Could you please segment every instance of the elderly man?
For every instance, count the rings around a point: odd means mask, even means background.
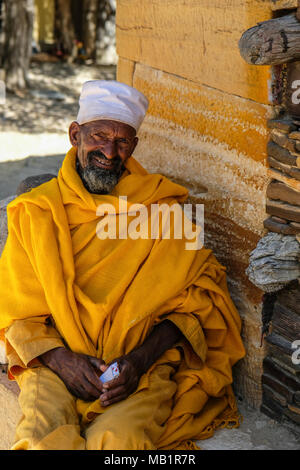
[[[181,203],[187,198],[187,190],[161,175],[148,173],[131,157],[138,142],[137,132],[147,110],[148,102],[144,95],[132,87],[113,81],[89,81],[83,86],[78,117],[69,127],[69,136],[72,147],[66,156],[58,176],[14,200],[8,207],[9,236],[0,262],[0,326],[5,332],[10,379],[16,379],[21,390],[19,400],[23,415],[18,425],[13,449],[123,450],[150,449],[196,449],[192,440],[209,437],[219,425],[238,423],[238,415],[231,387],[233,366],[244,354],[240,333],[240,319],[227,291],[225,268],[218,263],[211,251],[204,248],[185,250],[185,237],[159,237],[99,236],[97,225],[104,217],[98,207],[112,207],[114,220],[119,229],[125,216],[132,217],[130,210],[138,204],[150,212],[151,205]],[[104,383],[98,378],[116,361],[120,375]]]

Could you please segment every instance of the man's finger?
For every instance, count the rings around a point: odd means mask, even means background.
[[[111,400],[103,402],[101,402],[101,406],[105,407],[108,406],[112,405],[112,404],[120,401],[126,399],[128,395],[126,394],[122,394],[124,395],[121,395],[117,397],[111,399]]]
[[[107,406],[117,401],[127,398],[128,394],[127,390],[123,387],[125,386],[121,386],[108,392],[104,392],[100,397],[100,401],[102,406]]]
[[[102,393],[103,391],[103,385],[96,373],[93,369],[89,370],[86,370],[85,373],[85,377],[88,382],[90,385],[91,386],[97,390],[98,396],[99,398],[99,393]]]
[[[78,396],[79,393],[79,397],[87,401],[90,401],[98,399],[101,393],[101,390],[97,389],[88,379],[85,375],[73,387],[73,390],[76,390]]]
[[[93,366],[94,367],[100,372],[104,372],[107,368],[108,367],[103,360],[92,356],[87,356],[89,361]]]
[[[106,401],[112,398],[125,393],[127,392],[125,387],[124,386],[120,386],[107,391],[105,391],[100,397],[100,401]]]
[[[127,365],[124,365],[121,370],[121,372],[119,376],[110,380],[110,381],[105,382],[103,388],[106,389],[112,389],[117,387],[120,385],[125,385],[128,381],[130,378],[129,373],[129,369]]]

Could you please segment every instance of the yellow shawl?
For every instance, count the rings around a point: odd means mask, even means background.
[[[158,174],[149,174],[131,157],[126,164],[126,171],[111,195],[94,195],[85,190],[75,168],[76,149],[72,148],[68,153],[57,178],[15,199],[8,207],[9,236],[0,261],[0,328],[7,328],[14,320],[45,315],[51,315],[59,332],[71,350],[103,358],[107,362],[130,351],[142,344],[154,325],[167,317],[180,328],[186,339],[182,341],[183,358],[177,347],[167,351],[142,378],[138,390],[147,386],[148,376],[158,363],[181,363],[174,378],[178,385],[173,411],[159,448],[180,448],[181,442],[188,439],[209,437],[216,427],[238,422],[234,398],[231,389],[232,365],[245,355],[240,336],[241,321],[227,290],[225,268],[219,264],[210,250],[184,250],[185,240],[151,239],[130,239],[100,240],[95,233],[99,218],[95,213],[99,204],[109,203],[118,209],[120,196],[127,196],[128,208],[133,203],[141,203],[149,207],[153,202],[183,202],[187,196],[187,190]],[[96,414],[106,412],[98,402],[88,403],[78,400],[78,409],[86,423]]]

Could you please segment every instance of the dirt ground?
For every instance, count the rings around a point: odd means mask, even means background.
[[[5,104],[0,106],[0,199],[13,194],[21,180],[28,176],[43,173],[57,173],[63,158],[70,147],[68,136],[68,128],[71,122],[76,119],[78,108],[78,101],[82,85],[85,81],[93,79],[114,79],[116,74],[116,66],[92,66],[49,62],[51,63],[32,63],[29,76],[31,86],[28,92],[24,97],[7,94]]]

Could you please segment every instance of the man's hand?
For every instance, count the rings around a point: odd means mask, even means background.
[[[104,393],[100,396],[101,406],[108,406],[126,398],[135,391],[142,375],[147,372],[153,363],[168,349],[174,346],[174,344],[183,337],[180,331],[170,320],[166,320],[154,327],[152,332],[141,346],[128,354],[113,361],[118,363],[120,368],[120,375],[116,378],[108,382],[103,385]]]
[[[144,369],[142,365],[142,358],[137,351],[136,355],[135,352],[114,360],[113,362],[117,362],[120,370],[120,375],[117,377],[103,384],[103,392],[100,397],[101,405],[105,407],[121,400],[126,399],[129,395],[135,391],[138,385],[140,378],[144,374]]]
[[[101,394],[103,389],[103,385],[98,377],[105,371],[107,367],[103,360],[87,355],[75,353],[63,347],[59,347],[51,350],[39,356],[42,363],[48,367],[60,377],[72,395],[86,401],[92,401],[98,399]]]

